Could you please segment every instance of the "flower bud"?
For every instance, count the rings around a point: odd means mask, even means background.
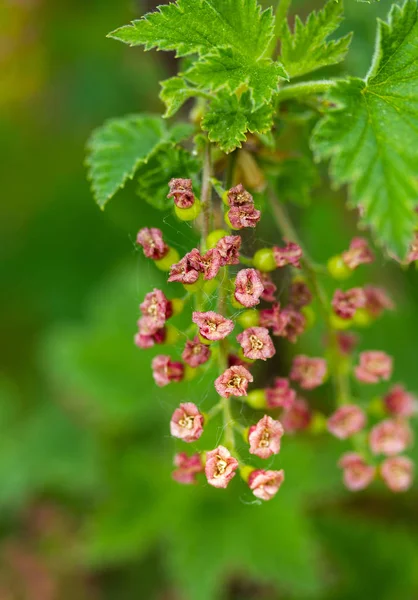
[[[265,390],[261,389],[254,389],[249,392],[245,399],[246,403],[254,409],[258,410],[266,408],[267,404],[266,399],[266,394]]]
[[[269,248],[260,248],[254,255],[253,259],[253,263],[255,268],[262,272],[271,272],[277,269],[276,261],[274,257],[273,249]]]
[[[184,221],[190,221],[194,220],[198,217],[201,212],[201,205],[200,200],[196,199],[193,205],[187,208],[182,208],[177,205],[174,206],[174,210],[176,215],[179,220]]]
[[[236,319],[239,324],[245,329],[258,326],[260,321],[260,315],[257,309],[250,309],[242,312]]]
[[[176,249],[169,247],[167,254],[163,258],[155,260],[155,264],[158,269],[162,271],[170,271],[172,265],[178,262],[180,258],[179,254]]]
[[[284,480],[284,471],[282,470],[277,471],[265,470],[254,470],[250,475],[248,481],[249,486],[255,496],[258,498],[266,501],[272,499],[278,491]]]
[[[345,263],[341,255],[336,255],[328,260],[327,267],[328,271],[333,278],[338,281],[343,281],[347,279],[352,276],[352,271]]]
[[[228,236],[228,232],[226,230],[222,229],[217,229],[213,231],[207,236],[206,242],[207,248],[214,248],[222,238]]]

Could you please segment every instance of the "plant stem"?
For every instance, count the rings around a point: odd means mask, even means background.
[[[212,210],[212,184],[211,180],[212,174],[211,149],[209,141],[205,147],[202,180],[202,189],[201,198],[203,218],[201,243],[202,251],[206,249],[206,240],[210,230],[210,226]]]
[[[319,81],[305,82],[285,86],[278,91],[277,97],[279,102],[285,100],[303,98],[307,96],[317,95],[326,93],[330,89],[335,86],[337,82],[333,80],[317,80]]]

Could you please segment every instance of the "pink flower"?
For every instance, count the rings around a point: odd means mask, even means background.
[[[231,396],[246,396],[247,394],[248,383],[253,381],[253,377],[249,371],[243,366],[233,366],[229,368],[220,376],[215,381],[215,387],[219,395],[228,399]]]
[[[197,453],[189,457],[184,451],[176,454],[174,458],[174,465],[176,468],[172,474],[173,479],[178,482],[184,484],[196,484],[196,474],[203,472],[203,467],[200,455]]]
[[[383,454],[387,456],[393,456],[402,453],[412,442],[412,432],[406,422],[399,420],[392,420],[388,419],[379,423],[372,428],[370,432],[370,446],[373,454]]]
[[[366,296],[366,302],[365,307],[367,311],[371,315],[376,318],[379,317],[384,310],[392,310],[396,307],[393,302],[384,289],[379,287],[373,286],[367,286],[363,289]]]
[[[187,340],[184,350],[182,354],[182,358],[186,364],[193,368],[195,368],[207,362],[210,358],[211,352],[207,345],[203,344],[199,339],[196,335],[193,340]]]
[[[278,269],[287,265],[291,265],[297,268],[300,268],[300,259],[302,258],[303,254],[301,247],[297,244],[293,242],[287,242],[285,247],[281,248],[276,246],[272,248],[274,256]]]
[[[254,269],[243,269],[238,272],[235,281],[235,298],[239,303],[248,308],[255,306],[259,303],[264,290],[264,287],[260,278],[256,270]]]
[[[274,454],[278,454],[280,450],[281,437],[283,436],[284,430],[281,423],[273,419],[266,414],[257,424],[252,426],[249,430],[248,439],[250,446],[249,452],[263,459],[267,459]]]
[[[168,282],[179,282],[185,284],[191,284],[196,282],[199,277],[199,270],[197,267],[198,258],[196,254],[200,255],[197,249],[193,249],[190,253],[188,253],[177,263],[172,265],[169,275]]]
[[[303,355],[299,355],[294,358],[290,375],[290,379],[299,382],[300,387],[310,390],[320,386],[324,381],[327,371],[327,363],[325,359],[319,358],[313,358]]]
[[[366,303],[366,297],[362,288],[353,288],[345,292],[336,289],[332,302],[332,306],[335,313],[342,319],[352,319],[359,308],[363,308]]]
[[[293,402],[289,408],[286,408],[281,416],[281,422],[286,433],[293,433],[308,428],[312,420],[312,413],[306,401],[302,398],[298,398]]]
[[[410,417],[416,412],[416,402],[413,396],[405,390],[403,386],[399,384],[392,386],[389,392],[385,395],[384,400],[385,405],[388,412],[395,416]]]
[[[206,458],[205,473],[209,484],[217,488],[226,488],[230,480],[235,476],[235,472],[238,467],[238,462],[223,445],[221,445],[206,454]]]
[[[397,457],[386,458],[380,467],[380,472],[384,481],[391,491],[396,492],[403,492],[408,490],[412,485],[414,466],[413,461],[406,457],[401,456]]]
[[[295,401],[296,397],[296,392],[290,388],[289,380],[286,378],[275,378],[273,386],[265,389],[267,406],[272,409],[281,407],[287,409],[291,407]]]
[[[277,471],[267,470],[254,470],[249,477],[248,484],[254,495],[258,498],[266,501],[272,499],[278,491],[284,480],[284,471],[282,470]]]
[[[242,241],[239,235],[234,236],[226,236],[220,239],[217,244],[216,248],[220,255],[221,259],[221,266],[239,264],[239,252],[241,245]]]
[[[414,240],[412,241],[406,261],[408,263],[410,263],[418,260],[418,232],[415,232],[414,236]]]
[[[246,204],[239,206],[232,206],[228,212],[228,217],[232,227],[235,229],[241,229],[249,227],[251,228],[255,228],[261,217],[261,212],[255,208],[252,204]]]
[[[366,416],[363,410],[355,405],[344,405],[336,410],[328,420],[327,424],[329,432],[340,439],[346,439],[357,433],[363,429],[366,423]]]
[[[152,361],[153,376],[156,383],[159,387],[164,387],[173,381],[178,382],[182,380],[184,375],[184,368],[183,363],[172,361],[170,357],[165,355],[156,355]]]
[[[312,302],[312,294],[309,288],[305,282],[301,281],[296,281],[291,284],[289,303],[296,308],[300,309],[301,308],[308,305]]]
[[[138,232],[136,242],[142,246],[145,256],[154,260],[160,260],[167,254],[169,247],[165,243],[163,239],[161,230],[154,228],[143,228]]]
[[[264,273],[257,270],[257,274],[258,274],[260,278],[264,288],[263,292],[261,296],[261,299],[267,302],[275,302],[276,300],[275,295],[277,288],[268,273]]]
[[[230,334],[234,327],[234,323],[229,319],[227,319],[221,315],[212,311],[204,312],[195,312],[192,313],[192,320],[199,328],[200,335],[208,340],[215,341],[223,339]]]
[[[339,349],[342,354],[350,354],[353,350],[357,343],[357,337],[355,334],[347,332],[338,332],[337,335],[337,341]]]
[[[192,186],[192,182],[190,179],[172,178],[169,183],[170,192],[166,198],[173,198],[175,203],[178,207],[183,209],[190,208],[195,202],[195,197],[193,193]]]
[[[237,340],[241,345],[245,357],[254,360],[258,359],[265,360],[274,356],[276,351],[267,329],[263,327],[250,327],[237,336]]]
[[[306,325],[306,317],[302,313],[290,306],[288,306],[281,311],[280,316],[281,329],[273,330],[273,334],[278,336],[287,338],[291,343],[295,343],[300,335],[304,332]]]
[[[392,358],[385,353],[380,351],[367,351],[360,354],[360,364],[354,368],[356,379],[365,383],[377,383],[381,380],[387,380],[391,377],[393,364]]]
[[[357,237],[351,241],[348,251],[343,252],[342,257],[343,261],[346,265],[348,267],[353,270],[357,268],[359,265],[373,262],[374,256],[372,252],[369,247],[367,240],[365,238]]]
[[[251,366],[251,361],[246,360],[243,358],[235,354],[228,354],[228,367],[237,366],[243,366],[249,369]]]
[[[368,465],[358,453],[350,452],[342,456],[338,464],[344,471],[343,478],[345,486],[351,491],[359,491],[367,487],[374,479],[376,472],[375,467]]]
[[[181,439],[186,442],[193,442],[199,439],[203,432],[203,416],[194,403],[188,402],[186,403],[182,403],[173,413],[170,423],[170,431],[172,436]]]
[[[238,185],[230,189],[227,193],[228,202],[231,207],[235,206],[239,206],[249,204],[253,204],[253,198],[251,194],[247,191],[245,189],[242,184],[238,184]]]
[[[140,308],[143,315],[153,320],[155,324],[155,330],[159,329],[163,327],[167,319],[172,316],[172,303],[169,301],[161,290],[155,289],[153,291],[145,295],[144,301],[140,304]]]
[[[139,332],[135,335],[134,340],[135,345],[142,349],[147,349],[152,347],[156,344],[161,344],[165,341],[166,333],[165,327],[158,330],[151,334],[145,333],[143,332],[144,328],[140,326]],[[144,317],[137,322],[139,323],[148,318]]]
[[[190,253],[190,263],[194,269],[203,273],[204,280],[210,280],[216,277],[222,264],[221,260],[221,256],[218,250],[216,248],[208,250],[202,257],[197,249],[195,249]]]
[[[281,336],[284,330],[288,320],[282,313],[280,309],[280,304],[276,302],[272,306],[271,308],[261,310],[259,313],[260,317],[260,325],[264,327],[271,328],[273,335]]]

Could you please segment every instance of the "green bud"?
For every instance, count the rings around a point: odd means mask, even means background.
[[[327,268],[330,274],[334,279],[338,281],[342,281],[347,279],[352,276],[352,271],[344,262],[341,255],[337,255],[330,258],[327,263]]]
[[[250,309],[242,312],[237,318],[238,323],[245,329],[252,327],[258,327],[260,320],[260,315],[258,311],[254,309]]]
[[[253,258],[253,263],[255,268],[262,272],[270,272],[276,270],[277,266],[275,260],[273,250],[270,248],[263,248],[258,250],[255,254]]]
[[[154,261],[157,268],[162,271],[169,271],[172,265],[179,262],[180,258],[179,253],[175,249],[170,247],[168,252],[162,259]]]
[[[191,221],[197,218],[201,211],[201,202],[196,198],[194,204],[189,208],[181,208],[176,205],[174,206],[174,210],[176,215],[179,220],[186,221]]]
[[[215,247],[219,241],[219,240],[228,235],[227,231],[223,229],[217,229],[213,231],[207,236],[206,242],[207,248],[210,249]]]

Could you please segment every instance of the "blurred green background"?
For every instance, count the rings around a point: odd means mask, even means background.
[[[1,238],[2,242],[0,327],[2,336],[0,386],[0,600],[293,600],[418,599],[417,490],[395,497],[378,485],[355,496],[344,491],[335,463],[346,446],[324,437],[287,439],[278,462],[286,469],[286,482],[276,499],[260,506],[237,478],[225,492],[202,484],[191,489],[174,483],[170,477],[172,454],[180,447],[167,435],[170,413],[181,399],[192,398],[205,409],[213,402],[211,383],[207,379],[161,389],[154,387],[149,365],[153,352],[141,352],[132,344],[140,300],[154,285],[165,286],[163,279],[135,248],[134,239],[139,226],[161,224],[161,214],[138,200],[132,183],[102,213],[92,201],[83,166],[85,142],[92,129],[108,118],[138,111],[161,112],[158,81],[175,71],[173,56],[129,48],[105,38],[105,33],[155,7],[155,2],[80,0],[3,0],[0,6],[0,34]],[[375,266],[362,272],[363,280],[386,285],[399,307],[361,335],[361,348],[384,349],[395,356],[395,381],[404,381],[411,390],[418,390],[415,338],[418,327],[418,279],[415,269],[404,271],[379,256]],[[316,190],[311,207],[292,211],[307,247],[319,262],[344,249],[355,230],[355,217],[344,209],[344,193],[331,192],[325,186]],[[386,14],[391,2],[368,5],[346,0],[347,19],[342,28],[356,33],[345,67],[351,74],[364,75],[372,56],[376,16]],[[191,232],[168,216],[162,226],[166,236],[181,252],[190,249]],[[268,377],[286,371],[289,347],[285,343]],[[318,334],[302,338],[295,351],[319,351]],[[325,387],[310,399],[329,410],[332,402],[331,388]],[[303,16],[319,3],[305,1],[294,2]],[[274,233],[264,226],[263,236],[273,242]]]

